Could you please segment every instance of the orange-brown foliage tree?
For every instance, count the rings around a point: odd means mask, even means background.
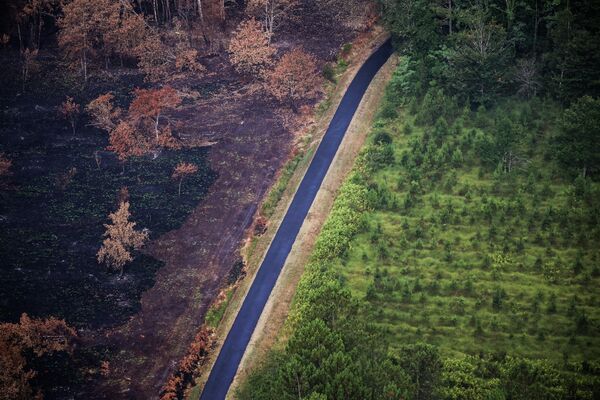
[[[135,48],[139,46],[150,37],[151,33],[143,16],[134,12],[129,3],[125,2],[120,2],[123,6],[118,21],[112,30],[106,31],[103,35],[104,52],[109,55],[113,54],[118,56],[122,62],[124,58],[136,58]]]
[[[109,132],[115,128],[122,115],[122,110],[119,108],[114,106],[113,101],[114,97],[112,93],[108,93],[101,95],[86,106],[86,110],[91,117],[92,121],[92,125]]]
[[[75,133],[76,123],[80,113],[80,105],[75,102],[72,97],[67,96],[66,100],[61,104],[58,108],[59,115],[70,123],[72,130],[73,136]]]
[[[198,74],[205,72],[206,68],[202,64],[198,62],[198,50],[190,48],[184,45],[180,45],[177,49],[178,51],[175,57],[175,67],[178,72],[186,72],[184,71],[192,72]]]
[[[108,67],[112,58],[117,56],[122,62],[124,58],[133,58],[138,56],[136,49],[151,39],[153,35],[152,31],[141,14],[136,13],[132,5],[126,1],[100,0],[74,0],[64,6],[64,15],[59,19],[58,24],[60,28],[59,43],[73,67],[77,67],[81,70],[85,80],[87,80],[89,62],[97,60],[104,60],[104,65]]]
[[[174,149],[181,149],[181,142],[172,135],[170,124],[161,124],[165,112],[173,109],[181,103],[181,99],[176,90],[170,87],[165,87],[161,89],[135,89],[135,97],[126,113],[121,109],[113,105],[113,95],[109,93],[100,96],[88,104],[86,108],[92,119],[93,125],[109,132],[109,145],[107,149],[115,152],[122,162],[133,156],[141,156],[158,148],[164,147]]]
[[[261,77],[263,73],[272,63],[272,58],[276,50],[269,45],[269,35],[263,31],[260,23],[253,18],[241,22],[237,28],[230,42],[228,50],[230,55],[230,61],[238,72],[246,74],[251,74],[255,76]]]
[[[115,152],[120,161],[124,162],[131,157],[138,157],[143,155],[150,151],[150,145],[144,136],[138,133],[132,125],[126,121],[122,121],[110,132],[109,139],[109,144],[106,149]]]
[[[155,145],[160,148],[161,147],[174,150],[180,150],[183,146],[182,142],[177,138],[173,135],[170,126],[167,126],[160,130],[158,140],[155,141]]]
[[[182,72],[187,71],[196,74],[202,74],[206,69],[198,60],[198,54],[197,50],[189,46],[189,43],[183,40],[183,32],[175,32],[174,39],[170,41],[175,43],[171,45],[165,44],[158,33],[149,34],[132,52],[137,59],[139,67],[145,75],[146,80],[152,82],[158,82],[167,81],[173,78],[176,72]]]
[[[322,81],[317,71],[316,61],[314,57],[300,49],[297,49],[284,55],[279,61],[269,75],[267,82],[267,90],[277,99],[281,102],[286,103],[296,111],[298,102],[314,98],[321,92]]]
[[[151,35],[136,47],[132,49],[138,61],[138,66],[146,76],[146,80],[153,82],[157,82],[168,78],[170,70],[170,60],[171,56],[170,51],[163,43],[158,35]]]
[[[212,330],[204,325],[203,325],[196,334],[186,354],[179,364],[176,372],[171,375],[162,389],[161,400],[174,400],[180,398],[183,394],[186,387],[191,381],[196,368],[203,357],[207,355],[211,346],[212,336]]]
[[[59,44],[74,68],[79,68],[86,82],[88,78],[88,64],[95,58],[102,56],[106,59],[111,55],[104,48],[104,36],[118,29],[121,8],[120,3],[109,0],[73,0],[63,6],[63,16],[57,21],[60,29],[58,40]]]
[[[134,91],[135,97],[129,108],[129,116],[136,121],[145,122],[145,120],[151,120],[156,141],[160,140],[160,120],[166,111],[173,110],[181,104],[181,98],[175,89],[168,86],[158,89],[137,89]]]
[[[180,197],[181,191],[182,183],[185,177],[195,174],[198,170],[198,166],[192,163],[180,162],[174,169],[172,175],[172,179],[179,180],[178,190],[178,194]]]
[[[127,186],[122,186],[117,194],[117,200],[118,204],[120,204],[124,202],[128,202],[130,197],[129,190]]]
[[[51,318],[44,320],[32,319],[23,313],[18,323],[0,323],[0,399],[25,400],[34,398],[34,391],[29,382],[36,375],[36,371],[31,370],[27,365],[34,359],[52,353],[71,350],[73,340],[76,336],[75,330],[71,328],[62,320]]]
[[[97,254],[97,259],[99,263],[103,263],[111,270],[118,270],[122,276],[125,265],[133,260],[131,251],[140,249],[148,239],[148,234],[145,230],[139,231],[135,229],[136,223],[128,220],[131,215],[129,211],[129,202],[122,202],[116,212],[109,214],[110,224],[104,224],[106,230],[103,243]]]

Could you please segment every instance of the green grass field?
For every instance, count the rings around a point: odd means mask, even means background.
[[[381,162],[368,173],[377,208],[367,213],[367,229],[352,240],[347,253],[336,265],[354,296],[368,300],[368,318],[384,328],[392,348],[419,341],[437,345],[444,356],[457,357],[461,354],[504,353],[531,358],[545,358],[556,362],[600,360],[599,318],[599,244],[597,189],[599,184],[581,180],[574,184],[551,158],[553,130],[553,107],[524,103],[510,103],[510,119],[517,122],[521,130],[515,150],[516,157],[510,173],[486,165],[478,150],[486,139],[486,128],[494,129],[494,115],[488,112],[464,113],[449,127],[443,123],[419,126],[408,110],[394,118],[380,119],[372,136],[374,148],[386,148],[393,156],[393,161]],[[509,112],[499,107],[497,114]]]

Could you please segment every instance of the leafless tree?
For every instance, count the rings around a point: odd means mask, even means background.
[[[514,78],[515,81],[518,85],[518,89],[517,93],[527,98],[530,98],[536,95],[541,86],[539,79],[535,58],[529,58],[527,59],[521,59],[517,61],[517,65],[515,69]]]

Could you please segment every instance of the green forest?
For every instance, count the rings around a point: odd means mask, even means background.
[[[237,394],[242,399],[600,399],[600,223],[600,99],[600,1],[438,1],[381,0],[382,19],[391,32],[401,60],[386,91],[367,142],[340,191],[298,287],[282,339],[259,368],[251,374]]]

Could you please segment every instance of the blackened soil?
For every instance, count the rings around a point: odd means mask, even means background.
[[[0,268],[0,320],[15,321],[23,311],[35,316],[57,316],[80,328],[96,328],[120,324],[139,309],[139,295],[154,284],[154,276],[161,263],[148,256],[138,257],[126,270],[122,280],[98,264],[95,258],[109,213],[117,208],[117,194],[122,186],[129,189],[132,217],[139,227],[149,228],[153,238],[179,226],[206,193],[215,176],[206,163],[207,149],[189,149],[178,152],[162,152],[156,159],[140,158],[121,164],[112,153],[101,150],[107,146],[106,134],[81,123],[74,136],[65,121],[57,120],[54,105],[31,99],[21,101],[18,106],[3,110],[3,122],[0,128],[0,149],[13,160],[12,175],[5,190],[1,192],[0,217],[0,253],[2,257]],[[179,161],[193,162],[199,166],[199,173],[185,181],[182,196],[177,195],[177,183],[170,180],[170,173]]]

